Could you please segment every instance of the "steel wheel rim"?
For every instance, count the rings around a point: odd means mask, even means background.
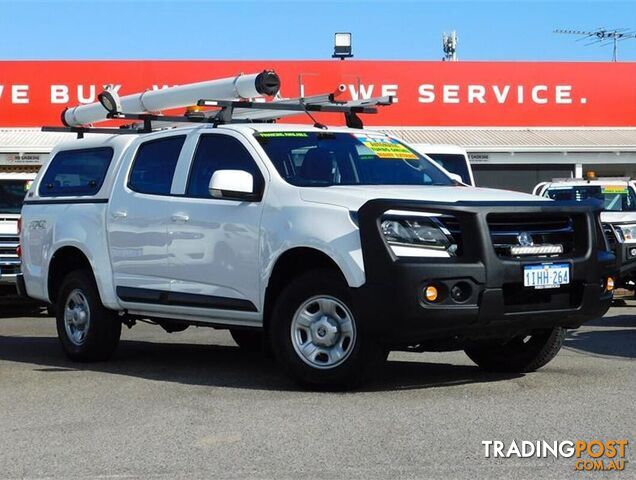
[[[322,369],[329,369],[334,368],[346,361],[354,349],[356,338],[356,328],[354,318],[351,312],[345,304],[335,297],[321,295],[312,297],[304,302],[296,311],[291,322],[291,338],[294,349],[301,360],[313,368]]]
[[[70,342],[77,346],[83,345],[86,340],[90,325],[90,307],[85,295],[80,289],[75,289],[69,295],[65,304],[64,313],[64,322],[66,334]]]

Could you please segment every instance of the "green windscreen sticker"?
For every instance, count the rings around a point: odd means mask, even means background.
[[[277,137],[308,137],[308,134],[304,132],[261,132],[257,135],[260,137],[268,138]]]

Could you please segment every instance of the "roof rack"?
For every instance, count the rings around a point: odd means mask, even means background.
[[[630,182],[632,177],[593,177],[589,178],[573,177],[568,177],[566,178],[553,178],[551,183],[558,183],[581,182],[589,182],[593,181],[612,182]]]
[[[199,99],[196,105],[200,107],[217,107],[217,110],[191,112],[181,116],[171,116],[147,113],[107,113],[106,120],[135,120],[140,122],[114,127],[72,126],[42,126],[42,132],[72,132],[82,139],[85,133],[118,134],[140,134],[149,133],[158,129],[172,128],[183,123],[201,123],[215,126],[234,123],[263,123],[274,122],[281,118],[306,113],[314,121],[314,125],[320,128],[327,128],[315,120],[311,114],[313,112],[343,113],[347,127],[362,129],[364,125],[358,114],[376,114],[378,106],[385,106],[393,104],[393,96],[386,96],[347,102],[337,102],[333,94],[312,96],[263,102],[240,100],[227,100]]]

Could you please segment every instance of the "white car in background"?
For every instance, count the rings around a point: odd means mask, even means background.
[[[15,293],[16,278],[20,271],[20,260],[16,250],[19,244],[18,222],[24,198],[37,174],[31,173],[0,173],[0,294]]]
[[[593,199],[603,202],[603,210],[601,214],[601,219],[604,233],[610,247],[616,255],[619,272],[618,286],[634,289],[636,285],[636,190],[633,181],[626,177],[596,177],[592,175],[589,179],[577,178],[554,179],[550,182],[542,182],[535,187],[533,194],[558,200],[583,201]]]
[[[411,144],[418,152],[425,155],[434,161],[443,168],[450,173],[461,177],[461,181],[466,184],[471,186],[475,186],[475,182],[473,173],[466,150],[456,145],[446,144]]]

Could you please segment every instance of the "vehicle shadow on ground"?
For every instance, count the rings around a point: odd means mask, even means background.
[[[627,328],[595,329],[593,330],[576,330],[569,332],[564,344],[565,347],[575,350],[599,355],[629,358],[636,358],[636,321],[633,316],[619,316],[605,319],[609,321],[599,325],[610,327],[629,327]]]
[[[59,375],[75,371],[88,371],[136,377],[151,380],[203,386],[289,391],[302,391],[298,386],[287,378],[276,363],[263,355],[246,353],[237,347],[229,346],[153,342],[122,340],[114,357],[109,362],[89,363],[75,363],[66,359],[61,351],[57,338],[43,337],[0,336],[0,360],[38,365],[34,370]],[[420,389],[499,381],[520,377],[520,375],[487,373],[476,367],[435,363],[400,361],[390,361],[379,370],[370,383],[364,385],[363,391],[385,391],[407,389]]]
[[[583,325],[586,327],[621,327],[632,328],[636,331],[636,315],[616,315],[612,316],[604,317],[588,322]]]
[[[14,301],[9,304],[4,304],[0,303],[0,318],[8,318],[37,317],[41,315],[44,317],[45,309],[42,305],[26,302],[19,304]]]

